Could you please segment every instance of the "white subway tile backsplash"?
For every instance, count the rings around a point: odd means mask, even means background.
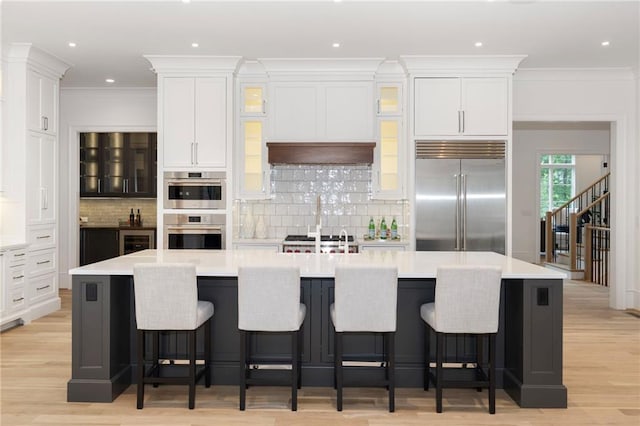
[[[323,234],[338,234],[343,227],[360,239],[367,231],[369,219],[373,217],[377,226],[384,215],[389,227],[393,217],[397,219],[400,234],[408,235],[408,202],[375,200],[371,199],[371,168],[367,166],[307,166],[283,165],[273,167],[271,171],[271,200],[247,200],[234,204],[235,209],[239,208],[243,215],[251,206],[254,215],[264,215],[264,221],[268,228],[269,238],[283,238],[288,234],[306,234],[307,226],[312,227],[316,224],[316,200],[320,195]]]

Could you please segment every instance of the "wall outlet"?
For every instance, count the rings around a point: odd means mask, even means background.
[[[87,216],[80,216],[80,222],[83,223],[88,223],[89,219]]]

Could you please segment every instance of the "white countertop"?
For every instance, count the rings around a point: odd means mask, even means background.
[[[3,239],[0,243],[0,251],[19,249],[25,248],[29,245],[26,242],[17,240],[7,239]]]
[[[468,264],[497,265],[503,269],[503,278],[562,279],[567,277],[563,273],[491,252],[452,252],[372,251],[355,254],[341,254],[271,253],[260,250],[145,250],[69,270],[70,275],[132,275],[133,265],[137,263],[160,263],[187,262],[196,264],[198,276],[236,277],[239,264],[255,265],[259,264],[274,265],[296,265],[300,267],[301,276],[307,278],[320,278],[333,277],[336,264],[351,264],[394,264],[398,266],[399,278],[435,278],[437,267],[441,265]]]

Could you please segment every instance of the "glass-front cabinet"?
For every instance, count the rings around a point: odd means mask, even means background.
[[[138,132],[134,133],[116,132],[105,133],[92,132],[80,134],[80,197],[155,197],[157,185],[157,142],[156,133]]]
[[[266,89],[266,85],[261,83],[247,83],[241,85],[241,109],[240,113],[243,115],[262,115],[266,114],[266,101],[265,97]]]
[[[382,199],[402,199],[404,195],[404,171],[402,167],[403,143],[403,125],[404,121],[403,110],[403,82],[377,82],[376,87],[376,107],[377,117],[376,140],[373,169],[374,174],[372,182],[373,198]]]
[[[240,151],[239,160],[237,164],[240,172],[238,175],[239,195],[241,198],[258,199],[266,198],[269,194],[269,188],[268,165],[266,159],[266,145],[264,140],[265,128],[265,119],[247,119],[240,119]]]

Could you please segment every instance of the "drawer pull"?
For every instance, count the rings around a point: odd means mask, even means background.
[[[20,297],[22,298],[14,299],[13,300],[14,303],[19,302],[24,300],[24,297]]]
[[[50,263],[50,260],[46,260],[46,261],[37,262],[37,265],[41,265],[45,264]]]
[[[26,253],[17,253],[19,254],[14,254],[14,257],[20,257],[25,256]]]
[[[20,275],[18,276],[13,276],[12,279],[15,280],[21,279],[24,278],[24,275]]]
[[[50,285],[48,285],[41,287],[37,287],[36,290],[39,291],[46,289],[50,287]]]
[[[41,236],[37,236],[36,239],[46,239],[51,237],[51,235],[45,235]]]

